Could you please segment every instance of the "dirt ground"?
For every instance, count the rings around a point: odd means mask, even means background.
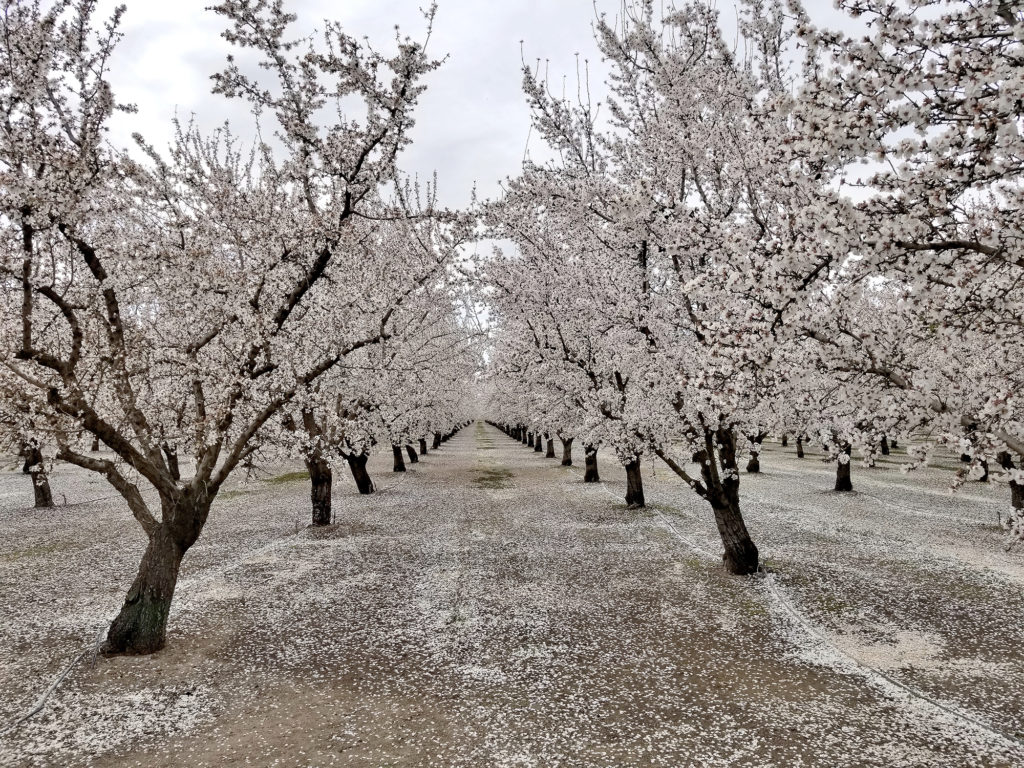
[[[389,456],[374,457],[370,468],[381,492],[363,498],[339,471],[334,496],[336,525],[308,530],[308,486],[287,466],[276,475],[241,481],[218,500],[204,536],[185,559],[165,651],[146,658],[97,659],[87,652],[39,714],[0,737],[0,765],[7,766],[592,766],[1024,766],[1024,554],[1008,551],[994,519],[1008,503],[1005,485],[973,483],[951,496],[949,461],[912,474],[898,471],[899,455],[871,470],[854,465],[855,494],[830,493],[833,466],[773,445],[762,455],[762,474],[742,477],[744,514],[771,574],[741,579],[724,573],[710,511],[665,468],[645,466],[648,510],[625,510],[623,470],[602,456],[603,485],[583,485],[581,467],[565,468],[483,424],[474,424],[401,476],[390,473]],[[13,469],[0,474],[0,731],[34,704],[70,661],[93,643],[117,610],[136,568],[144,540],[124,506],[100,480],[61,466],[52,481],[59,508],[34,512],[27,480]]]

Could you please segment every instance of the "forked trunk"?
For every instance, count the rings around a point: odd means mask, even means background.
[[[180,480],[180,472],[178,456],[176,448],[166,444],[161,447],[168,467],[168,470],[175,481]]]
[[[560,438],[562,443],[562,455],[561,466],[572,466],[572,450],[573,438],[563,439],[565,438]]]
[[[331,503],[333,474],[330,464],[321,458],[307,458],[305,462],[310,476],[311,484],[312,526],[325,526],[332,523],[332,512]]]
[[[585,466],[584,483],[595,483],[600,481],[597,458],[598,447],[589,445],[585,445]]]
[[[410,463],[418,463],[419,459],[415,449],[412,445],[406,445],[406,449],[409,459]]]
[[[798,436],[796,440],[797,452],[797,458],[804,458],[805,456],[803,445],[803,440],[801,436]]]
[[[402,452],[401,446],[393,443],[393,457],[394,459],[393,472],[406,472],[406,468]]]
[[[346,456],[346,460],[349,466],[358,490],[360,494],[365,495],[372,494],[375,490],[374,484],[368,473],[366,468],[369,456],[365,454],[352,455]]]
[[[554,443],[553,438],[548,437],[547,441],[546,458],[556,458]]]
[[[853,490],[851,476],[851,454],[852,450],[851,445],[847,444],[842,447],[837,460],[837,469],[835,487],[835,491],[840,492],[849,492]]]
[[[435,432],[433,436],[432,449],[436,450],[440,448],[441,444],[441,433]]]
[[[419,451],[420,455],[427,455],[428,450],[425,438],[420,437],[418,441],[419,443]]]
[[[625,465],[627,485],[626,494],[626,503],[629,509],[634,509],[641,508],[645,506],[642,476],[639,459],[635,459]]]

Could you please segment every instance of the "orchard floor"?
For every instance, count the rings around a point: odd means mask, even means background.
[[[720,766],[1021,766],[1024,755],[1024,554],[1006,551],[994,518],[1008,503],[1006,486],[972,483],[954,497],[947,492],[951,471],[941,466],[903,475],[894,460],[870,471],[854,465],[855,494],[830,493],[833,468],[812,454],[802,461],[776,445],[762,455],[763,474],[742,476],[745,516],[772,575],[738,579],[723,572],[710,512],[664,469],[646,467],[647,510],[627,511],[620,499],[623,471],[603,456],[603,485],[584,485],[579,467],[565,468],[483,424],[474,424],[401,476],[392,474],[385,455],[370,462],[381,492],[364,499],[339,471],[334,497],[337,525],[307,530],[308,487],[284,468],[278,477],[242,481],[219,500],[199,544],[186,556],[165,650],[148,658],[87,658],[75,666],[41,712],[0,737],[1,766]],[[8,469],[0,477],[0,731],[32,705],[115,614],[142,552],[143,538],[122,504],[101,481],[62,466],[51,480],[59,508],[36,513],[25,477]]]

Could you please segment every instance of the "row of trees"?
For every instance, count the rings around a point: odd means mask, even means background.
[[[480,273],[499,332],[493,363],[493,411],[513,434],[547,434],[613,450],[626,471],[628,504],[644,504],[639,466],[646,456],[663,462],[711,507],[723,544],[725,567],[740,575],[758,570],[758,551],[744,523],[738,498],[743,454],[754,472],[761,443],[770,434],[823,440],[838,463],[837,490],[850,489],[850,457],[857,449],[869,459],[895,438],[924,437],[968,455],[972,478],[996,468],[1010,489],[1009,528],[1018,539],[1024,534],[1024,344],[1024,240],[1019,213],[1022,204],[1024,11],[1005,1],[930,0],[904,3],[846,0],[839,3],[863,36],[815,29],[798,2],[748,0],[740,5],[740,46],[731,45],[707,3],[686,2],[657,14],[653,0],[634,0],[612,21],[602,15],[596,25],[597,43],[611,70],[607,103],[591,104],[585,80],[571,99],[525,67],[525,90],[547,159],[529,163],[486,214],[490,235],[511,242]],[[795,59],[801,72],[791,78],[786,63]]]
[[[240,468],[298,453],[311,473],[313,523],[330,523],[331,464],[343,459],[351,466],[362,493],[373,491],[365,460],[375,442],[399,447],[450,434],[463,420],[466,388],[476,368],[474,343],[455,311],[458,287],[454,265],[469,228],[463,217],[437,209],[431,189],[422,190],[399,174],[397,159],[407,146],[424,77],[437,67],[422,43],[397,35],[393,53],[384,55],[329,21],[317,40],[289,38],[294,19],[279,0],[223,1],[212,9],[226,22],[224,36],[238,51],[214,77],[214,92],[249,103],[267,138],[244,148],[228,126],[205,134],[194,124],[177,124],[174,144],[164,153],[140,139],[134,152],[109,146],[106,128],[113,113],[132,109],[116,101],[106,77],[123,8],[99,25],[89,0],[5,0],[0,18],[0,288],[0,427],[9,446],[22,449],[39,491],[52,458],[101,474],[124,499],[148,540],[139,571],[106,638],[106,653],[148,653],[161,648],[180,564],[200,535],[219,491]]]

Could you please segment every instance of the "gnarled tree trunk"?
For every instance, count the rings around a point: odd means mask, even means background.
[[[852,446],[849,444],[843,444],[840,448],[840,452],[837,461],[837,470],[835,486],[835,491],[840,492],[849,492],[853,490],[851,476],[851,460]]]
[[[585,445],[585,466],[584,483],[595,483],[600,481],[597,459],[598,447],[590,445]]]
[[[365,453],[361,454],[352,454],[345,457],[355,482],[360,494],[365,495],[371,494],[375,491],[375,487],[370,477],[366,468],[369,456]]]
[[[645,507],[645,500],[644,495],[640,461],[638,458],[625,465],[627,485],[626,494],[626,501],[628,508],[633,509]]]
[[[172,500],[162,499],[163,519],[149,535],[149,541],[137,574],[118,615],[110,626],[102,652],[106,654],[147,654],[160,650],[165,644],[167,622],[181,562],[184,555],[197,539],[206,521],[212,499],[198,499],[187,493],[183,498]]]
[[[562,445],[562,455],[561,466],[572,466],[572,450],[573,438],[560,438]]]
[[[393,470],[395,472],[406,472],[406,468],[402,452],[401,446],[393,443],[393,457],[394,461]]]
[[[326,526],[332,522],[332,486],[333,474],[330,463],[319,457],[307,457],[305,463],[310,476],[311,486],[312,526]]]

